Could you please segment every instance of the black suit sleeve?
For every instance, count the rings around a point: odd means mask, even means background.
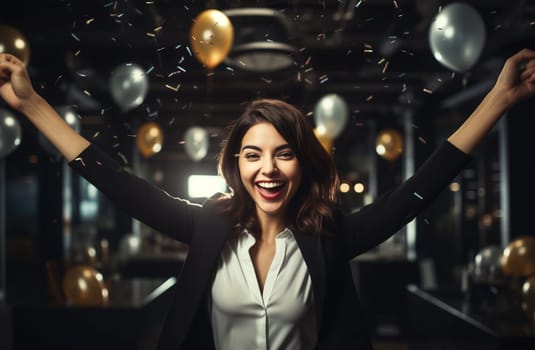
[[[445,189],[460,171],[472,158],[449,143],[445,140],[417,170],[414,175],[409,178],[396,188],[383,194],[372,203],[362,208],[357,212],[344,217],[337,221],[337,230],[341,235],[346,253],[346,258],[350,259],[376,246],[387,239],[412,220],[432,203],[441,191]]]
[[[194,217],[201,211],[201,206],[193,204],[186,200],[174,197],[143,179],[133,174],[104,152],[92,144],[76,158],[69,163],[70,167],[96,187],[115,204],[117,208],[124,211],[130,216],[138,220],[160,232],[189,245],[194,227]]]

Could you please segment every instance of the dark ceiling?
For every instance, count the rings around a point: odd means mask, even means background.
[[[487,38],[483,52],[477,64],[468,73],[454,73],[435,60],[430,49],[428,37],[430,23],[437,12],[449,3],[435,0],[389,0],[259,1],[94,0],[88,1],[49,0],[43,1],[20,0],[5,2],[0,13],[0,23],[14,26],[27,36],[32,52],[30,67],[37,87],[55,103],[75,104],[82,115],[100,117],[121,113],[115,107],[109,93],[108,77],[115,66],[131,61],[142,66],[150,76],[150,91],[143,104],[127,113],[123,118],[156,119],[179,130],[194,124],[221,127],[238,115],[244,102],[257,97],[272,97],[286,99],[311,113],[320,96],[329,93],[339,93],[347,101],[353,118],[371,118],[394,115],[402,108],[417,108],[428,99],[456,94],[495,75],[502,59],[521,47],[533,45],[535,37],[535,5],[527,1],[513,0],[490,0],[464,1],[476,8],[486,24]],[[195,17],[209,6],[224,10],[256,7],[273,9],[286,18],[290,26],[287,40],[297,51],[291,55],[293,63],[290,67],[276,72],[252,72],[222,62],[211,75],[189,52],[189,31]],[[267,27],[258,29],[269,37]],[[237,37],[242,29],[236,28]]]

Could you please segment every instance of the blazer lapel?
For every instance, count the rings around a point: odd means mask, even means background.
[[[196,220],[196,227],[187,257],[177,281],[175,291],[162,331],[157,350],[170,349],[179,349],[186,336],[198,310],[200,303],[215,269],[222,249],[229,235],[231,228],[229,221],[224,218],[214,214],[211,210],[207,210],[204,215]]]
[[[318,333],[321,327],[325,294],[326,282],[325,283],[326,275],[325,258],[323,248],[322,237],[309,234],[297,233],[296,232],[295,237],[309,271],[311,277],[313,289]]]

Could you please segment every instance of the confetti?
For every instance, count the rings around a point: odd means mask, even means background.
[[[128,164],[127,158],[120,152],[118,152],[117,155],[122,159],[125,164]]]
[[[386,61],[386,62],[382,70],[382,74],[385,74],[387,69],[388,69],[389,65],[389,61]]]
[[[71,33],[71,35],[75,40],[79,42],[80,40],[78,36],[75,35],[77,34]]]
[[[74,161],[76,161],[81,163],[83,167],[85,167],[85,163],[83,159],[84,158],[79,157],[74,159],[76,160]]]
[[[58,81],[62,79],[63,75],[59,75],[57,79],[56,79],[54,84],[56,85],[58,82]]]
[[[172,90],[176,92],[178,91],[181,85],[182,84],[179,84],[175,87],[168,84],[165,84],[165,87]]]
[[[419,199],[423,199],[423,197],[419,194],[416,192],[414,192],[413,195],[417,197]]]
[[[426,88],[423,88],[423,92],[430,94],[432,94],[432,91]]]

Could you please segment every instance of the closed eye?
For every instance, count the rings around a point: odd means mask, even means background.
[[[246,153],[245,155],[244,153],[244,158],[249,161],[254,161],[259,159],[261,157],[258,154],[254,153]]]
[[[295,154],[291,151],[284,151],[282,152],[281,152],[276,155],[277,157],[278,158],[284,160],[290,160],[294,158],[295,156]]]

